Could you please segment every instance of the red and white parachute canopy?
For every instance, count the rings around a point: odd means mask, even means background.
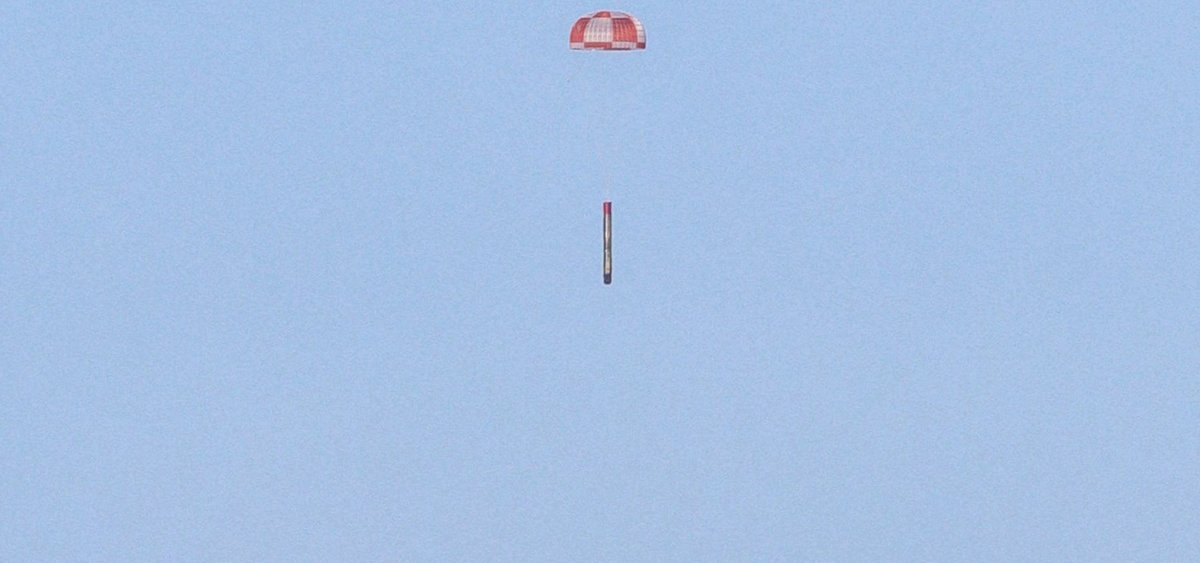
[[[638,50],[645,49],[646,43],[644,28],[636,18],[627,13],[612,11],[598,11],[581,17],[575,22],[570,34],[570,48],[574,50]]]

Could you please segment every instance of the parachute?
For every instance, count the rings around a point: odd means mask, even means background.
[[[593,50],[616,51],[643,50],[646,46],[645,31],[640,21],[630,14],[614,11],[598,11],[580,17],[571,29],[570,38],[570,48],[574,50]]]

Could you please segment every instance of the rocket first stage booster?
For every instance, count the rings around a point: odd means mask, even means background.
[[[611,211],[612,207],[611,201],[605,201],[603,204],[603,232],[604,246],[603,269],[603,280],[605,285],[611,284],[612,280],[612,215]]]

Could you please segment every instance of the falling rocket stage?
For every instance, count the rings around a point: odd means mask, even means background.
[[[603,267],[603,282],[607,285],[611,284],[612,280],[612,215],[611,211],[612,207],[611,201],[605,201],[603,204],[603,236],[604,244]]]

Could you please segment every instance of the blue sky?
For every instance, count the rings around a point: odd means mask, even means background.
[[[1195,3],[896,4],[680,3],[407,6],[402,3],[12,3],[0,8],[0,560],[1200,560],[1200,521],[1200,105],[1200,10]],[[600,8],[629,10],[647,26],[648,50],[624,55],[569,52],[566,35],[576,16]],[[601,285],[601,202],[614,199],[614,285]]]

